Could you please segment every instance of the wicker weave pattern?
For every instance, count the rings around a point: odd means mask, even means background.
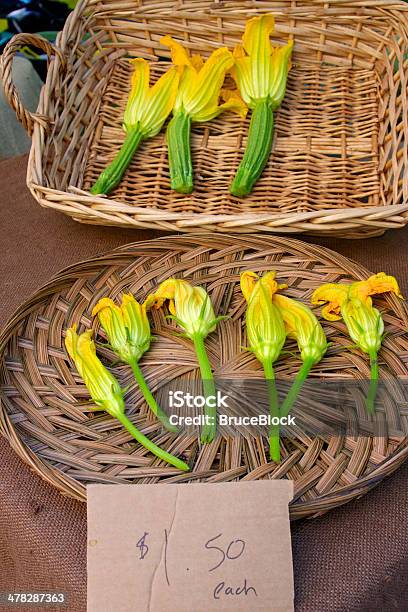
[[[115,299],[124,291],[132,290],[140,300],[164,279],[174,274],[207,286],[217,313],[230,315],[205,342],[217,378],[262,379],[262,370],[253,356],[241,349],[246,343],[243,320],[245,304],[238,285],[240,271],[250,268],[259,272],[276,268],[279,278],[289,283],[288,295],[308,301],[314,288],[323,282],[366,278],[368,271],[331,251],[285,238],[221,236],[214,238],[205,235],[201,237],[176,237],[129,245],[106,255],[71,267],[57,276],[18,310],[0,337],[1,428],[13,447],[35,471],[66,494],[83,500],[86,494],[85,485],[93,482],[124,483],[210,481],[268,478],[289,478],[295,480],[295,499],[291,507],[292,518],[317,515],[366,492],[399,466],[408,455],[408,441],[386,431],[379,437],[332,437],[311,438],[300,430],[296,438],[286,441],[281,465],[267,461],[267,441],[260,438],[220,437],[213,444],[200,447],[196,436],[183,435],[174,439],[160,427],[149,412],[127,366],[119,365],[113,369],[123,386],[131,385],[126,396],[129,417],[155,442],[173,453],[183,455],[193,468],[191,473],[177,474],[134,442],[118,422],[105,413],[90,411],[87,391],[64,353],[63,338],[66,327],[79,320],[81,328],[91,326],[91,310],[100,297],[108,294]],[[159,402],[167,381],[198,377],[197,364],[189,342],[173,333],[173,325],[160,310],[153,313],[153,329],[157,339],[140,364]],[[406,334],[408,315],[405,305],[390,295],[378,302],[384,316],[388,333],[380,354],[381,379],[407,376],[408,341]],[[360,352],[351,350],[342,322],[325,323],[325,329],[333,346],[312,375],[329,379],[339,373],[353,380],[368,376],[368,363]],[[299,359],[287,356],[276,365],[278,377],[293,377],[299,366]],[[398,429],[399,416],[392,401],[384,403],[384,417]],[[319,407],[310,402],[305,413],[316,419]],[[100,353],[112,363],[114,356],[105,347]],[[364,412],[364,396],[359,401]]]
[[[229,113],[207,124],[194,126],[192,144],[195,173],[195,190],[192,196],[184,196],[169,190],[169,180],[165,134],[146,143],[136,156],[127,172],[126,178],[110,196],[131,206],[136,201],[142,206],[181,213],[186,210],[206,215],[251,213],[255,210],[262,213],[290,214],[337,207],[340,193],[344,207],[379,205],[379,189],[377,139],[372,137],[377,134],[376,84],[371,71],[342,69],[294,70],[290,74],[287,97],[276,118],[275,142],[272,157],[250,198],[240,199],[229,195],[228,188],[240,159],[248,131],[249,121],[241,121]],[[117,64],[103,98],[97,132],[99,137],[94,141],[86,170],[84,186],[88,191],[123,142],[122,119],[128,95],[131,67],[123,61]],[[342,104],[330,105],[326,103],[337,95]],[[320,83],[312,91],[309,83]]]
[[[377,234],[387,228],[404,226],[408,218],[407,90],[406,85],[408,10],[406,3],[381,0],[375,4],[338,0],[326,2],[264,2],[256,8],[246,2],[139,2],[87,0],[79,3],[56,42],[65,60],[66,67],[58,55],[52,62],[37,116],[31,118],[35,125],[28,177],[30,189],[42,205],[52,207],[85,222],[193,232],[209,230],[243,232],[255,231],[331,233],[352,237]],[[240,39],[246,19],[260,12],[272,11],[276,17],[276,41],[295,39],[294,63],[284,104],[277,116],[275,148],[265,172],[251,197],[242,201],[228,195],[227,187],[240,160],[248,124],[230,115],[194,128],[193,151],[197,190],[190,198],[170,192],[163,133],[142,147],[117,190],[108,198],[91,197],[87,191],[100,170],[108,163],[123,140],[120,121],[128,84],[128,70],[124,55],[140,55],[157,62],[159,72],[168,51],[159,45],[160,34],[168,33],[182,40],[189,49],[207,54],[217,45],[232,46]],[[11,84],[10,65],[17,47],[27,39],[18,36],[3,53],[2,66],[6,92],[23,123],[27,125],[26,111],[19,106]]]

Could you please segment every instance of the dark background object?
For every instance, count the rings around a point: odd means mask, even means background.
[[[1,0],[0,5],[0,19],[8,20],[6,27],[0,34],[0,53],[3,51],[4,47],[13,34],[22,32],[31,33],[38,33],[50,40],[54,42],[59,31],[62,30],[66,19],[71,9],[75,5],[75,0],[62,0],[58,1],[48,0]],[[43,81],[46,75],[46,63],[47,59],[45,55],[36,53],[37,50],[21,52],[32,61],[33,65]]]
[[[6,4],[13,4],[18,6],[6,13],[0,16],[7,18],[10,32],[26,32],[30,33],[44,31],[58,31],[62,29],[69,12],[68,6],[62,3],[48,0],[33,1],[23,0],[16,3],[6,2]],[[2,14],[5,8],[2,5]]]

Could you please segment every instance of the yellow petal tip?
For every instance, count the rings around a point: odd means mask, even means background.
[[[93,309],[92,312],[92,317],[94,317],[101,311],[106,308],[111,308],[115,306],[115,305],[112,299],[105,297],[101,299],[100,299]]]

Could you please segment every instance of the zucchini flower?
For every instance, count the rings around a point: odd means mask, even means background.
[[[250,19],[247,23],[241,45],[237,46],[234,51],[235,63],[231,72],[243,99],[252,112],[246,149],[242,160],[230,188],[230,192],[235,196],[242,197],[250,193],[261,174],[266,164],[272,148],[274,121],[274,113],[280,105],[284,97],[288,73],[291,66],[290,60],[294,41],[289,41],[287,45],[279,47],[271,47],[270,36],[274,29],[274,18],[270,13]]]
[[[372,300],[370,296],[387,292],[392,292],[402,298],[396,279],[381,272],[370,277],[366,280],[355,282],[350,285],[336,284],[326,284],[316,289],[312,297],[312,304],[326,304],[322,310],[322,314],[327,320],[332,321],[343,319],[346,325],[349,335],[358,347],[369,356],[371,373],[370,380],[370,386],[366,402],[367,411],[372,414],[375,409],[375,399],[377,391],[379,373],[378,368],[378,352],[381,346],[384,330],[384,323],[380,313],[372,304]]]
[[[268,385],[270,416],[275,419],[280,416],[278,399],[275,382],[275,377],[273,364],[278,359],[286,339],[286,332],[283,318],[279,309],[273,302],[273,297],[280,287],[275,280],[275,272],[269,272],[260,278],[255,272],[246,271],[241,274],[240,282],[241,290],[247,302],[246,321],[246,329],[249,346],[249,350],[253,352],[257,358],[262,364]],[[270,458],[276,462],[280,462],[279,424],[272,424],[269,432]]]
[[[168,299],[171,316],[184,331],[184,335],[192,341],[194,345],[202,378],[205,397],[216,396],[216,390],[212,370],[205,347],[204,340],[208,334],[214,331],[217,324],[224,317],[216,317],[213,308],[209,295],[202,287],[194,287],[184,280],[175,279],[171,278],[161,283],[156,292],[148,297],[146,301],[147,307],[160,308]],[[205,424],[201,433],[201,443],[211,442],[214,438],[216,433],[216,407],[206,402],[205,409]]]
[[[173,67],[163,74],[153,86],[149,89],[150,71],[148,61],[138,58],[130,61],[134,67],[131,83],[131,89],[123,119],[123,126],[126,136],[124,143],[111,164],[103,171],[91,189],[91,194],[109,194],[120,182],[124,173],[141,142],[158,134],[172,109],[176,98],[182,67]]]
[[[191,122],[207,122],[227,110],[234,111],[245,118],[247,108],[237,93],[225,92],[221,90],[226,72],[232,67],[234,60],[230,51],[226,48],[221,48],[214,51],[205,63],[200,55],[191,56],[184,47],[169,36],[164,36],[160,42],[171,49],[173,63],[185,67],[180,80],[180,84],[173,111],[173,116],[167,127],[167,138],[170,176],[172,189],[185,194],[191,193],[193,189],[193,173],[190,146]],[[225,100],[224,104],[219,104],[220,94],[224,95]]]
[[[75,364],[78,372],[84,381],[87,388],[93,400],[97,406],[106,411],[113,417],[118,418],[124,413],[125,405],[123,396],[124,394],[117,380],[96,356],[95,344],[92,339],[92,331],[90,330],[78,335],[76,331],[76,324],[73,327],[68,329],[66,334],[65,343],[66,348],[69,355]]]
[[[110,298],[103,298],[97,303],[92,312],[92,316],[98,315],[99,320],[108,337],[109,343],[113,351],[117,354],[121,361],[129,364],[133,361],[138,362],[143,354],[149,349],[151,340],[150,324],[148,320],[145,306],[138,303],[132,294],[124,294],[122,298],[122,302],[121,306],[117,306]]]
[[[125,413],[124,393],[117,380],[98,358],[96,354],[95,344],[92,339],[91,329],[78,335],[76,331],[76,324],[67,330],[65,341],[65,345],[68,353],[75,365],[97,407],[108,412],[112,416],[121,422],[133,437],[148,450],[161,459],[181,470],[188,472],[189,468],[186,463],[160,448],[152,442],[134,426]]]
[[[157,404],[148,387],[138,363],[143,354],[149,349],[151,340],[150,325],[147,316],[145,305],[139,304],[131,294],[124,294],[121,306],[117,306],[110,298],[102,298],[93,309],[92,316],[98,316],[101,326],[105,330],[110,346],[122,362],[129,364],[146,401],[152,411],[169,431],[177,432],[177,428],[171,424],[167,415]]]
[[[281,416],[287,416],[296,400],[297,396],[312,367],[316,364],[321,361],[327,349],[327,340],[323,328],[312,311],[307,306],[300,302],[285,296],[276,293],[273,297],[273,302],[278,308],[284,321],[287,336],[296,339],[300,352],[300,356],[303,363],[281,407]]]
[[[248,304],[246,314],[246,328],[249,345],[249,350],[253,352],[261,363],[268,368],[278,359],[286,339],[286,333],[282,316],[278,309],[273,302],[273,297],[280,287],[275,280],[276,272],[269,272],[260,278],[255,272],[246,271],[241,274],[240,281],[241,290]]]

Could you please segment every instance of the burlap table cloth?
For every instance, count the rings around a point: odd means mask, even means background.
[[[320,518],[296,523],[292,526],[297,611],[310,612],[359,611],[363,612],[407,610],[408,592],[408,547],[407,524],[408,494],[408,463],[370,494]],[[0,591],[19,590],[40,591],[45,589],[63,591],[68,595],[70,612],[86,610],[86,505],[65,498],[31,471],[11,450],[6,440],[0,437]],[[25,185],[26,156],[1,162],[0,167],[1,184],[0,217],[1,258],[0,263],[1,301],[0,320],[1,326],[20,303],[61,268],[128,242],[151,238],[158,234],[152,231],[136,231],[80,225],[58,213],[41,209],[28,192]],[[361,263],[371,270],[391,272],[399,278],[404,293],[408,295],[408,230],[398,230],[379,238],[362,241],[309,238],[314,242],[327,246]],[[273,563],[273,551],[266,562]]]

